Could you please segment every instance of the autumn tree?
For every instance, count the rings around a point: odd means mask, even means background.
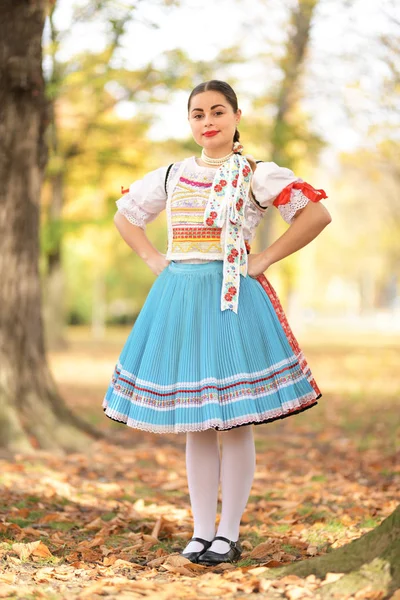
[[[40,196],[42,179],[47,157],[47,152],[44,138],[48,117],[42,66],[42,35],[46,13],[46,0],[25,1],[4,0],[0,5],[0,37],[1,41],[0,70],[1,149],[0,154],[0,281],[0,446],[13,450],[27,450],[36,445],[47,449],[63,448],[74,449],[87,442],[88,434],[95,435],[94,431],[70,411],[58,394],[47,364],[43,337],[40,282],[38,268],[39,250]]]

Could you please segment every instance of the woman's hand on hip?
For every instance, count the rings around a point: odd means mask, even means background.
[[[146,262],[147,265],[152,271],[156,276],[160,275],[163,270],[168,266],[170,261],[166,260],[165,256],[159,253],[158,254],[151,256]]]
[[[264,253],[260,253],[256,254],[248,254],[248,275],[255,278],[264,273],[270,265],[270,264],[266,257]]]

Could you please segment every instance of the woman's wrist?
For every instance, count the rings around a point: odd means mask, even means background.
[[[275,261],[274,261],[269,248],[266,249],[260,253],[260,256],[263,268],[263,271],[267,270]]]

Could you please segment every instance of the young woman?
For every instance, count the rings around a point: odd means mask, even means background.
[[[269,266],[303,247],[316,237],[331,220],[328,212],[319,200],[326,197],[324,190],[317,190],[294,175],[292,171],[268,161],[257,164],[242,155],[237,127],[241,118],[235,93],[227,83],[215,80],[198,85],[189,96],[188,117],[194,139],[202,149],[201,155],[153,171],[131,185],[127,194],[117,201],[116,226],[124,240],[147,264],[157,277],[120,356],[103,404],[106,415],[131,427],[157,433],[187,432],[186,461],[189,491],[194,522],[194,536],[182,553],[192,561],[210,565],[237,560],[241,554],[239,535],[240,520],[248,500],[255,470],[255,453],[252,426],[296,414],[317,404],[320,392],[292,333],[276,296],[263,274]],[[290,226],[282,236],[258,254],[251,254],[249,244],[266,210],[275,205]],[[167,212],[168,249],[165,257],[146,238],[144,227],[165,208]],[[215,532],[218,491],[221,482],[222,508],[218,528]]]

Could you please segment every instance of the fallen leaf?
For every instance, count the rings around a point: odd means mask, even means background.
[[[321,585],[326,585],[324,584],[332,583],[338,580],[343,577],[344,573],[340,573],[328,572],[325,577],[325,578],[321,583]]]
[[[41,541],[37,541],[29,543],[17,543],[12,545],[13,551],[18,555],[21,560],[26,560],[30,555],[42,558],[51,557],[52,554],[46,545]]]
[[[255,547],[250,554],[250,558],[258,560],[263,560],[268,557],[274,552],[281,547],[281,542],[274,539],[267,542],[263,542]]]

